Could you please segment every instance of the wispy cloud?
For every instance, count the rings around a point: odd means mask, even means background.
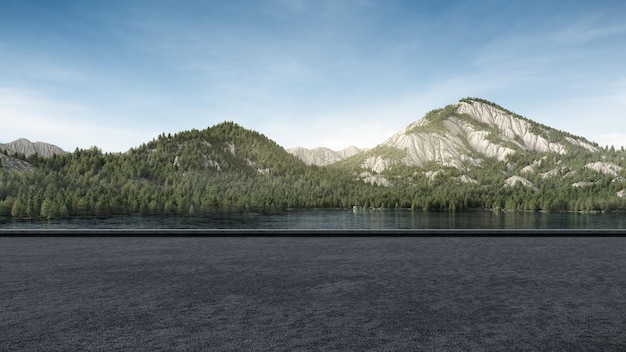
[[[441,4],[405,1],[332,1],[273,0],[260,2],[192,2],[183,6],[166,1],[112,3],[105,6],[69,1],[62,10],[41,11],[36,24],[27,7],[20,14],[33,25],[3,33],[0,43],[0,89],[0,115],[7,126],[0,131],[0,142],[22,137],[50,140],[60,135],[65,148],[88,147],[93,143],[117,152],[142,143],[160,133],[207,127],[228,119],[265,134],[285,146],[371,147],[421,117],[429,110],[456,102],[460,97],[475,96],[488,99],[532,119],[573,132],[582,131],[590,113],[614,124],[609,133],[623,127],[624,89],[619,82],[625,78],[626,49],[622,45],[626,36],[623,7],[574,4],[565,8],[543,2],[507,3],[496,2],[470,3],[456,2]],[[608,134],[598,126],[597,133]],[[62,16],[71,14],[69,22]]]
[[[616,36],[623,36],[626,32],[626,24],[621,23],[621,19],[617,22],[609,17],[611,14],[592,13],[580,18],[579,20],[567,23],[563,28],[547,35],[548,39],[553,42],[570,45],[581,45],[600,40]]]
[[[540,31],[531,30],[518,33],[506,33],[489,41],[480,49],[472,62],[472,66],[484,69],[507,70],[511,73],[542,74],[548,72],[572,74],[571,68],[585,64],[606,55],[624,55],[626,49],[615,45],[614,38],[618,42],[623,39],[626,34],[626,25],[607,23],[607,19],[598,15],[591,14],[568,22],[557,22],[548,29]]]

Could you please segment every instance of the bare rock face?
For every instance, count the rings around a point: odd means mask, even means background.
[[[341,150],[335,151],[324,147],[320,147],[309,149],[301,147],[297,147],[285,149],[291,154],[297,157],[308,165],[320,165],[318,166],[328,165],[346,159],[368,149],[360,149],[354,146],[351,146]]]
[[[496,129],[504,141],[510,142],[518,146],[522,149],[528,149],[540,152],[556,152],[562,154],[566,153],[565,146],[557,142],[552,142],[533,131],[533,123],[512,115],[494,106],[483,102],[474,101],[472,102],[459,102],[457,105],[458,112],[462,114],[467,114],[478,121]]]
[[[588,143],[580,140],[575,139],[571,137],[565,137],[566,140],[575,145],[578,145],[588,150],[588,151],[595,152],[599,151],[599,149]]]
[[[504,161],[508,155],[521,151],[552,152],[565,155],[570,148],[582,148],[592,151],[598,151],[590,142],[532,121],[510,112],[494,104],[478,99],[464,99],[456,104],[432,111],[421,119],[409,125],[385,141],[382,145],[406,152],[401,161],[407,166],[423,166],[430,162],[434,162],[442,166],[450,166],[462,169],[472,166],[481,166],[486,157]],[[522,171],[526,172],[534,172],[534,166]]]
[[[378,173],[380,173],[389,167],[390,161],[390,159],[379,156],[373,157],[374,156],[367,158],[361,165],[362,168],[371,170],[372,171]]]
[[[404,130],[397,133],[383,143],[384,145],[406,151],[403,161],[406,165],[423,166],[429,161],[434,161],[444,166],[453,166],[458,168],[462,168],[464,162],[469,161],[473,164],[478,164],[480,161],[469,157],[463,152],[466,148],[460,138],[451,134],[425,133],[410,133],[411,125]]]
[[[359,175],[363,182],[385,187],[391,187],[392,185],[390,181],[386,179],[383,175],[377,174],[372,175],[372,174],[368,172],[364,172]]]
[[[554,177],[558,175],[560,171],[560,169],[553,169],[551,170],[540,174],[540,175],[542,179],[548,179],[552,177]]]
[[[478,184],[478,182],[474,179],[466,175],[462,175],[458,177],[455,178],[460,182],[465,183],[469,183]]]
[[[55,145],[47,143],[41,142],[32,142],[25,138],[21,138],[6,144],[0,144],[0,151],[5,150],[10,154],[17,153],[23,154],[27,157],[34,154],[37,154],[44,157],[48,157],[57,154],[62,154],[67,153],[59,147]]]
[[[535,191],[539,190],[538,189],[532,182],[522,177],[518,176],[512,176],[505,180],[505,182],[504,186],[507,187],[513,187],[518,184],[520,184],[525,187],[531,188]]]
[[[616,176],[620,176],[619,175],[618,173],[623,169],[620,166],[610,162],[594,162],[586,165],[584,166],[587,168],[610,175]]]
[[[8,156],[4,154],[0,153],[0,159],[3,169],[12,170],[16,170],[25,171],[32,170],[34,167],[29,163],[25,161]]]

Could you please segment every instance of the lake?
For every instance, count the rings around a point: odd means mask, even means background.
[[[273,214],[228,212],[224,211],[195,216],[120,216],[101,219],[95,218],[81,218],[54,220],[28,220],[0,219],[0,229],[226,229],[279,229],[358,230],[362,229],[379,230],[418,229],[550,229],[626,229],[626,213],[601,213],[597,214],[566,212],[545,213],[541,212],[496,212],[479,210],[458,212],[412,211],[405,209],[390,209],[384,210],[308,209],[306,210],[292,210]]]

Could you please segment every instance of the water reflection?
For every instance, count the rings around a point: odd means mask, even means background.
[[[87,229],[92,228],[150,229],[154,228],[177,229],[348,229],[568,229],[626,229],[626,214],[618,213],[594,214],[571,213],[511,212],[473,211],[455,212],[411,211],[407,209],[390,209],[386,210],[364,209],[309,209],[307,210],[292,210],[281,213],[266,214],[260,213],[222,212],[193,216],[172,216],[168,217],[148,216],[142,217],[136,216],[113,217],[104,219],[82,218],[46,221],[28,220],[0,219],[0,228],[69,228]]]

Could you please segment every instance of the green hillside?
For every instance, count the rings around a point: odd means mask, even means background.
[[[309,167],[262,134],[244,128],[232,122],[225,122],[203,130],[184,131],[173,135],[162,135],[123,154],[102,153],[98,148],[78,149],[71,153],[44,158],[33,156],[24,159],[36,167],[33,171],[1,170],[0,175],[0,216],[10,216],[18,218],[52,218],[74,216],[103,216],[133,214],[191,214],[223,209],[243,211],[277,211],[289,208],[308,207],[347,207],[347,193],[350,187],[359,188],[365,185],[353,183],[348,176],[325,171],[317,167]]]
[[[0,217],[27,218],[61,218],[78,216],[149,215],[179,215],[208,213],[220,209],[236,211],[279,212],[291,208],[408,208],[416,210],[459,210],[473,208],[524,211],[626,211],[626,190],[626,151],[598,147],[598,151],[590,151],[584,148],[573,148],[567,153],[543,152],[521,149],[501,160],[486,157],[480,165],[469,165],[462,169],[429,162],[419,168],[402,162],[405,151],[385,145],[381,145],[329,166],[308,166],[266,136],[231,122],[224,122],[203,130],[184,131],[173,135],[161,135],[124,153],[103,153],[97,147],[49,157],[11,155],[32,165],[32,170],[1,169],[0,174]],[[449,116],[459,116],[449,107],[425,115],[432,123],[416,132],[427,133],[429,128],[435,133],[442,133],[439,127]],[[364,174],[364,162],[378,158],[391,160],[379,174],[371,170]],[[569,133],[549,131],[545,137],[553,137],[568,143]]]

